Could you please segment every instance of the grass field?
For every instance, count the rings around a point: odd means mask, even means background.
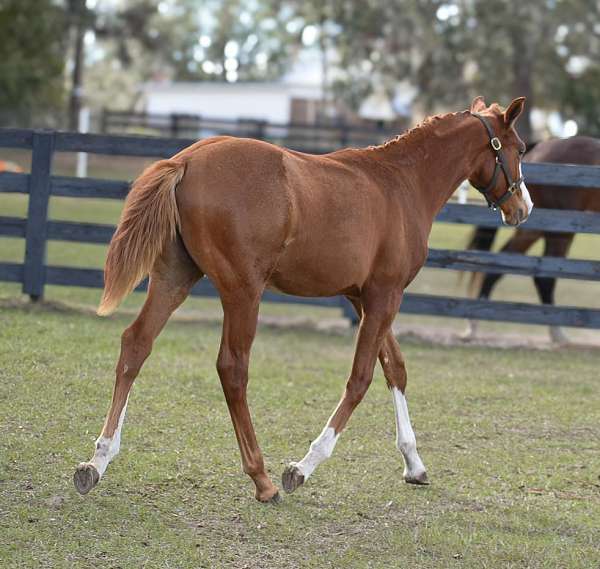
[[[85,498],[78,495],[70,482],[74,465],[89,457],[108,406],[120,334],[131,315],[100,319],[84,312],[3,300],[0,306],[0,556],[2,567],[224,567],[247,568],[320,567],[493,568],[503,567],[592,568],[600,567],[600,391],[598,387],[599,352],[595,351],[534,352],[404,345],[408,366],[411,415],[433,485],[419,488],[402,483],[402,460],[395,448],[392,402],[379,370],[369,393],[352,418],[331,459],[321,466],[306,485],[275,507],[254,502],[252,483],[241,471],[237,447],[214,366],[220,331],[217,324],[173,320],[162,334],[133,391],[123,435],[122,450],[97,488]],[[261,329],[252,353],[250,397],[257,430],[271,475],[277,480],[287,461],[301,457],[335,406],[350,366],[354,342],[350,334],[333,335],[307,330]]]
[[[403,349],[408,362],[410,408],[421,450],[433,483],[424,489],[402,483],[402,460],[394,447],[393,407],[379,370],[370,392],[353,417],[333,456],[302,489],[275,507],[255,503],[251,481],[241,472],[238,450],[214,366],[220,333],[218,300],[188,299],[181,314],[167,326],[134,389],[124,430],[122,451],[99,486],[85,498],[72,489],[71,474],[76,463],[89,458],[109,403],[120,334],[144,296],[133,294],[118,317],[99,320],[88,310],[97,303],[100,291],[47,286],[46,299],[60,302],[32,306],[21,299],[20,286],[0,283],[0,567],[221,567],[250,568],[307,567],[491,567],[600,568],[600,392],[598,388],[599,350],[565,350],[554,352],[430,346],[408,342]],[[354,341],[350,333],[329,334],[309,328],[282,330],[262,327],[253,351],[250,394],[257,430],[271,474],[276,480],[289,460],[301,458],[335,406],[350,367]],[[52,198],[50,212],[53,219],[115,223],[122,206],[121,202]],[[49,246],[48,263],[100,268],[105,254],[104,246],[53,243]],[[411,288],[415,292],[465,295],[452,271],[424,270]],[[559,303],[598,307],[600,285],[563,280],[558,284]],[[90,175],[131,179],[144,163],[93,159]],[[315,320],[339,316],[339,310],[264,304],[260,314],[310,317]],[[431,247],[462,248],[470,228],[437,224],[431,237]],[[528,279],[509,277],[498,287],[497,299],[535,301],[534,288]],[[598,236],[578,236],[571,257],[597,258]],[[0,239],[0,261],[23,261],[23,240]],[[27,215],[24,196],[2,195],[0,215]],[[489,324],[487,329],[535,332],[537,327]],[[56,173],[72,174],[72,157],[57,159]],[[428,318],[433,325],[462,326],[463,322]],[[425,319],[411,315],[407,322],[421,322]]]
[[[74,465],[90,456],[108,407],[120,334],[145,296],[132,294],[119,316],[104,320],[91,315],[100,291],[63,287],[46,287],[47,304],[31,306],[22,298],[19,285],[0,283],[0,567],[217,567],[254,568],[303,567],[490,567],[600,568],[600,392],[598,382],[600,351],[571,349],[554,352],[431,346],[408,342],[403,348],[408,364],[411,414],[433,485],[422,489],[402,483],[402,459],[395,449],[393,408],[379,369],[373,386],[342,436],[334,455],[301,490],[276,507],[255,503],[252,483],[241,471],[237,446],[214,366],[220,333],[218,300],[190,298],[160,338],[134,389],[124,430],[122,451],[98,487],[87,497],[77,495],[71,481]],[[350,367],[354,343],[350,332],[330,334],[309,328],[281,329],[262,327],[253,351],[250,396],[258,434],[271,475],[276,480],[289,460],[301,458],[335,406]],[[115,224],[123,203],[112,201],[51,198],[51,218]],[[47,253],[50,264],[101,268],[106,247],[52,242]],[[424,270],[411,287],[411,291],[464,296],[452,271]],[[558,303],[598,307],[599,284],[561,280],[557,296]],[[146,162],[93,158],[91,176],[131,179]],[[471,228],[437,223],[431,237],[431,247],[462,249]],[[315,321],[339,316],[339,310],[264,304],[261,315],[297,316]],[[537,302],[531,280],[509,276],[499,286],[495,299]],[[571,257],[597,259],[598,236],[577,236]],[[0,194],[0,215],[26,216],[26,197]],[[0,238],[0,261],[23,262],[23,240]],[[460,328],[462,320],[399,316],[402,321]],[[486,329],[531,334],[545,332],[544,328],[488,323]],[[55,173],[72,174],[72,156],[62,156],[55,163]]]

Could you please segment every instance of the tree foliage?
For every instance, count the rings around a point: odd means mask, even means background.
[[[560,111],[564,118],[574,118],[584,132],[600,135],[600,113],[596,112],[600,91],[600,4],[595,0],[494,0],[269,0],[129,0],[125,2],[87,0],[86,28],[95,35],[96,43],[87,51],[84,78],[87,94],[95,103],[120,101],[123,106],[131,102],[136,84],[161,76],[181,81],[252,81],[278,78],[286,71],[306,42],[307,28],[317,31],[312,49],[320,50],[331,95],[356,109],[371,90],[384,88],[392,96],[400,81],[417,88],[416,105],[426,112],[465,107],[472,96],[483,93],[487,100],[506,103],[515,96],[526,95],[531,107]],[[0,0],[0,105],[30,117],[32,108],[47,109],[60,104],[63,90],[67,32],[71,0]],[[527,113],[521,127],[527,137],[531,133]]]
[[[530,100],[522,129],[526,137],[530,135],[529,112],[534,105],[547,109],[558,109],[582,122],[582,129],[600,134],[596,108],[598,99],[600,67],[600,4],[593,0],[532,0],[524,3],[510,0],[399,0],[380,2],[357,0],[304,0],[292,3],[309,21],[324,28],[323,19],[333,21],[339,28],[331,41],[340,58],[342,73],[337,79],[338,93],[351,100],[359,99],[380,80],[390,92],[398,81],[408,81],[418,88],[418,102],[427,111],[465,106],[470,97],[481,93],[490,101],[508,102],[513,97],[524,95]]]
[[[32,124],[37,120],[51,120],[62,106],[64,99],[64,69],[67,38],[64,32],[64,11],[51,0],[0,0],[0,124]]]

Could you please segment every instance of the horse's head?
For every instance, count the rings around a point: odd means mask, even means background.
[[[496,103],[487,107],[482,97],[476,97],[471,104],[470,111],[474,118],[480,122],[481,135],[477,139],[477,147],[481,146],[481,151],[478,155],[469,182],[482,193],[491,207],[500,208],[504,223],[515,226],[525,221],[531,212],[533,204],[522,177],[521,160],[526,148],[516,131],[514,126],[524,107],[525,98],[521,97],[514,100],[504,112]]]

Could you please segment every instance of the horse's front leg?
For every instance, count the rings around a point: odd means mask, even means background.
[[[286,492],[292,492],[309,478],[319,464],[331,456],[339,435],[346,425],[353,411],[363,398],[372,380],[375,363],[387,330],[399,308],[402,292],[393,290],[387,293],[369,296],[367,293],[361,301],[364,311],[359,327],[354,360],[351,373],[341,400],[318,438],[311,443],[309,451],[301,461],[289,463],[282,476],[282,484]]]
[[[403,357],[398,343],[390,326],[385,336],[379,354],[379,358],[389,388],[393,398],[396,423],[396,444],[402,455],[405,463],[404,478],[406,482],[417,484],[428,484],[427,473],[416,447],[416,438],[410,421],[405,393],[407,382],[407,374]],[[360,299],[354,298],[349,298],[359,318],[364,314]]]

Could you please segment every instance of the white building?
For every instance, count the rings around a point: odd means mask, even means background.
[[[313,124],[324,116],[333,119],[340,114],[347,115],[348,109],[324,101],[323,85],[324,81],[321,53],[314,49],[301,49],[288,72],[279,81],[263,82],[232,82],[218,81],[180,82],[160,81],[147,83],[143,86],[139,109],[148,113],[160,115],[180,114],[199,115],[212,120],[219,119],[234,120],[251,119],[283,124],[294,123]],[[406,82],[399,82],[394,97],[390,99],[383,88],[381,78],[373,77],[374,91],[364,102],[355,118],[369,121],[386,122],[411,115],[411,103],[417,91]],[[329,83],[341,71],[336,67],[337,55],[330,54]]]
[[[287,123],[293,120],[299,122],[314,122],[314,115],[321,98],[321,90],[319,86],[309,85],[295,85],[283,82],[237,83],[216,82],[172,83],[147,83],[143,89],[143,101],[144,109],[147,113],[164,115],[173,113],[199,115],[213,119],[227,119],[234,120],[246,118],[263,120],[273,123]]]

